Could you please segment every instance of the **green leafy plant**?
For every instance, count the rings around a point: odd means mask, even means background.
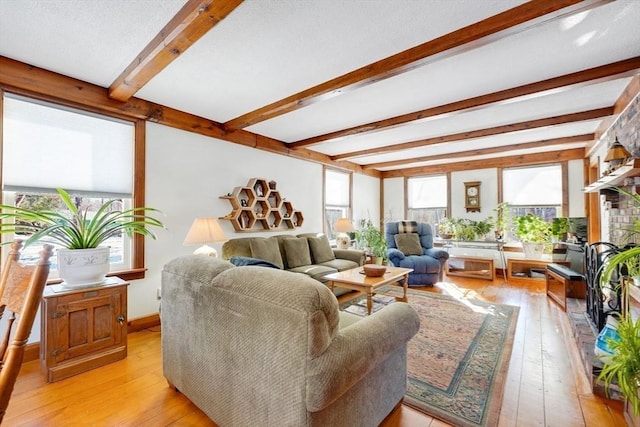
[[[483,236],[487,234],[493,229],[494,225],[493,217],[489,216],[487,219],[473,222],[477,236]]]
[[[502,232],[502,234],[509,229],[510,219],[511,213],[509,204],[506,202],[500,202],[494,210],[496,214],[495,228],[497,232]]]
[[[116,236],[123,232],[128,235],[139,234],[156,239],[155,235],[148,227],[164,227],[161,221],[147,214],[151,212],[159,213],[160,211],[147,207],[138,207],[122,211],[112,209],[112,205],[118,200],[109,200],[102,205],[91,218],[87,209],[79,210],[65,190],[59,188],[57,191],[68,212],[34,209],[5,205],[0,205],[0,234],[9,233],[31,235],[24,241],[25,247],[41,239],[58,244],[69,249],[83,249],[96,248],[112,236]]]
[[[617,327],[618,339],[609,339],[607,344],[614,354],[603,360],[604,366],[599,376],[604,382],[607,388],[615,381],[621,393],[625,397],[632,408],[636,417],[640,412],[640,399],[638,395],[640,387],[640,319],[634,320],[629,310],[624,310],[620,317]],[[640,273],[640,246],[635,246],[624,250],[610,257],[603,267],[600,282],[601,286],[610,286],[615,273],[619,272],[630,277],[636,272]],[[623,277],[616,286],[620,286],[623,307],[629,307],[629,290],[631,280]],[[632,204],[640,208],[640,195],[613,186],[612,189],[630,198]],[[627,240],[640,233],[640,220],[636,219],[630,228],[625,229]]]
[[[553,219],[551,225],[551,232],[552,236],[560,240],[565,240],[567,234],[569,230],[570,223],[569,222],[569,218],[563,217],[557,217]]]
[[[618,321],[617,328],[618,339],[608,339],[607,344],[614,354],[604,359],[604,365],[598,378],[604,382],[605,386],[608,389],[612,383],[616,383],[620,391],[628,401],[636,417],[640,412],[640,398],[638,394],[640,389],[640,318],[635,321],[628,315],[623,317]]]
[[[362,220],[360,223],[360,228],[356,232],[356,240],[361,248],[369,248],[375,257],[386,259],[387,244],[384,236],[379,228],[375,227],[370,220]]]
[[[514,217],[515,229],[516,236],[521,242],[540,243],[545,243],[549,242],[551,234],[551,224],[550,224],[539,217],[529,213],[529,214]]]
[[[455,235],[457,222],[454,218],[444,217],[438,225],[438,232],[441,237],[447,236],[447,238],[451,238]]]

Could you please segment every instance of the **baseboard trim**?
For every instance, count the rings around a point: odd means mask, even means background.
[[[127,332],[130,333],[137,332],[146,329],[160,326],[160,318],[158,313],[129,320],[127,326]],[[27,344],[23,358],[23,363],[39,360],[40,356],[40,342],[35,342]]]
[[[153,314],[129,320],[128,323],[128,333],[137,332],[148,328],[160,326],[160,318],[158,313]]]

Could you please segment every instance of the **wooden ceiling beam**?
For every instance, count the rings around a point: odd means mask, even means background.
[[[399,166],[420,162],[433,161],[447,159],[453,159],[474,156],[479,156],[506,152],[507,151],[521,150],[576,143],[587,143],[595,138],[595,134],[586,134],[550,139],[519,143],[501,146],[477,149],[421,157],[391,161],[367,164],[362,166],[365,169],[376,169]]]
[[[23,63],[0,55],[0,90],[58,104],[100,113],[105,113],[131,120],[145,120],[229,142],[300,159],[328,165],[338,168],[356,172],[379,178],[380,172],[372,170],[365,171],[360,165],[348,162],[335,162],[326,155],[308,150],[290,150],[287,145],[281,141],[265,137],[243,130],[227,131],[220,123],[158,104],[133,97],[126,102],[117,101],[109,97],[107,89],[99,86]]]
[[[454,102],[394,117],[372,122],[290,143],[290,147],[295,149],[307,147],[331,140],[359,134],[363,134],[385,130],[411,122],[439,116],[452,116],[517,100],[523,98],[529,99],[579,87],[600,83],[635,75],[640,72],[640,56],[621,61],[545,80]]]
[[[532,0],[521,5],[386,58],[337,77],[235,118],[223,124],[230,129],[242,129],[260,122],[297,110],[323,100],[343,94],[373,83],[398,75],[424,65],[429,62],[442,59],[512,35],[547,21],[602,5],[612,0],[556,0],[552,2],[545,0]]]
[[[399,151],[404,150],[432,145],[465,140],[520,131],[533,129],[543,127],[552,126],[589,120],[600,119],[610,116],[614,113],[614,107],[607,107],[575,113],[529,121],[464,132],[429,138],[403,143],[356,151],[330,156],[331,160],[341,160],[352,158]]]
[[[491,159],[487,159],[467,161],[437,165],[393,170],[382,172],[382,178],[410,177],[417,176],[479,169],[512,167],[520,165],[528,165],[552,163],[573,160],[584,160],[585,148],[574,148],[576,149],[531,154],[510,156]]]
[[[116,79],[109,88],[109,96],[114,99],[125,102],[130,98],[149,81],[183,53],[212,28],[220,22],[244,0],[189,0],[169,22],[151,41],[132,62]]]

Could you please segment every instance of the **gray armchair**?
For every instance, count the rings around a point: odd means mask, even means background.
[[[236,267],[226,261],[204,256],[191,255],[175,259],[164,266],[162,274],[162,346],[163,372],[170,385],[181,392],[219,425],[227,427],[252,425],[269,426],[378,426],[403,398],[407,387],[407,342],[419,330],[418,314],[406,303],[394,303],[367,317],[362,318],[339,311],[337,299],[325,285],[303,274],[256,266]]]
[[[414,270],[408,277],[408,286],[419,286],[432,285],[438,281],[442,281],[444,266],[449,257],[448,251],[433,247],[433,232],[430,224],[411,221],[388,222],[385,226],[385,237],[387,244],[387,255],[390,262],[397,267],[410,268]]]

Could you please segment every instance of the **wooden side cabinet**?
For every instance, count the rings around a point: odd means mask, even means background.
[[[47,286],[43,294],[41,309],[41,334],[40,353],[41,367],[47,381],[54,382],[125,358],[127,354],[127,289],[128,283],[117,277],[109,277],[102,286],[76,289],[67,289],[59,285]]]

